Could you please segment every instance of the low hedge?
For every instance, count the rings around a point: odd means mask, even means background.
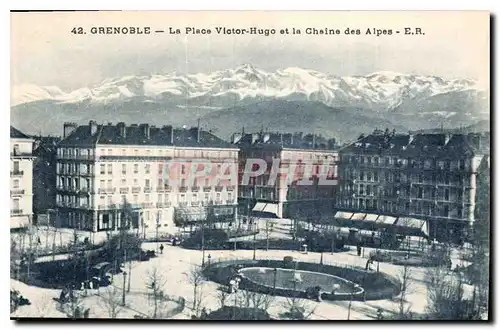
[[[370,258],[375,261],[391,263],[395,265],[405,266],[420,267],[433,267],[445,264],[449,265],[451,261],[449,257],[442,254],[443,253],[425,254],[420,252],[412,251],[372,251],[370,254]]]
[[[298,270],[318,272],[341,277],[355,283],[359,284],[364,290],[364,294],[352,296],[353,300],[370,300],[389,299],[399,294],[400,290],[400,284],[398,280],[384,273],[368,272],[359,268],[347,268],[338,266],[317,264],[305,262],[297,262],[296,266]],[[286,268],[284,262],[280,260],[229,260],[211,264],[204,269],[204,274],[210,279],[216,282],[226,285],[229,281],[237,272],[238,268],[253,267]],[[241,284],[243,288],[262,293],[279,295],[289,297],[305,297],[305,292],[291,289],[273,288],[253,282],[247,279],[243,278]],[[327,294],[322,296],[329,300],[342,300],[351,299],[351,294],[341,295],[337,294],[335,295]]]

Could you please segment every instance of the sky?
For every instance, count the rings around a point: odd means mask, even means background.
[[[467,78],[474,79],[487,86],[489,82],[489,14],[485,12],[221,12],[137,12],[124,12],[22,13],[11,13],[11,85],[34,84],[44,86],[58,86],[65,91],[96,85],[105,79],[124,76],[168,73],[173,71],[194,73],[233,68],[246,62],[264,70],[275,70],[290,67],[301,67],[341,76],[369,74],[378,71],[389,71],[440,76],[446,78]],[[96,35],[90,33],[92,27],[151,27],[152,31],[180,28],[183,33],[178,35],[152,33],[148,35]],[[271,36],[217,35],[214,27],[276,29],[276,34]],[[305,35],[305,28],[340,29],[341,35]],[[212,29],[211,35],[184,35],[185,27]],[[369,28],[392,29],[394,34],[377,36],[363,34]],[[404,27],[421,28],[425,35],[404,35]],[[280,35],[280,29],[301,29],[302,35]],[[344,35],[346,28],[360,29],[362,35]],[[70,33],[74,27],[82,27],[87,34],[77,35]]]

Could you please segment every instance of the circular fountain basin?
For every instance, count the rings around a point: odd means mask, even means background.
[[[254,283],[270,288],[298,291],[305,291],[309,288],[319,286],[322,292],[333,293],[335,295],[358,295],[363,293],[363,289],[352,282],[340,277],[323,273],[301,270],[279,268],[259,267],[248,267],[240,269],[239,273],[246,279]]]

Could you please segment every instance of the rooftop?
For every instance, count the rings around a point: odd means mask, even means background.
[[[381,154],[394,154],[407,156],[409,157],[423,155],[427,156],[440,155],[445,155],[455,157],[462,157],[467,155],[484,154],[489,154],[490,146],[490,133],[464,133],[452,134],[446,133],[412,134],[397,134],[394,132],[376,130],[368,136],[362,136],[355,142],[342,149],[342,153],[349,152],[372,154],[376,153]]]
[[[10,138],[16,138],[29,139],[31,138],[27,135],[18,130],[12,126],[10,126]]]
[[[170,126],[157,127],[153,125],[145,124],[133,124],[129,126],[122,122],[116,125],[108,124],[98,124],[91,120],[88,125],[82,125],[78,126],[73,123],[65,123],[65,129],[68,125],[70,131],[60,144],[62,146],[87,145],[105,144],[122,145],[157,145],[192,147],[217,148],[234,148],[234,146],[211,133],[200,129],[198,135],[198,127],[184,128],[174,128]]]
[[[280,148],[299,149],[335,150],[336,146],[335,139],[327,139],[320,135],[313,134],[293,133],[265,132],[260,132],[256,133],[237,133],[233,134],[232,141],[233,144],[241,147],[261,147],[272,146]]]

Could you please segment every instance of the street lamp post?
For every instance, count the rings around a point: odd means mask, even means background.
[[[276,288],[277,274],[277,270],[278,272],[277,268],[274,268],[273,273],[274,273],[273,284],[273,295],[275,295]]]
[[[126,291],[126,287],[125,289],[126,281],[127,273],[125,270],[123,273],[123,282],[122,299],[122,305],[125,306],[125,301]]]
[[[208,264],[210,267],[211,261],[211,257],[210,253],[207,257]]]
[[[256,233],[254,233],[253,240],[253,260],[256,260]]]

